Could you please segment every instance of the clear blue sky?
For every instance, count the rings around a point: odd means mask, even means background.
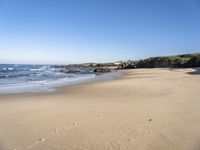
[[[185,53],[191,53],[200,51],[200,0],[0,0],[0,63],[71,63],[94,62],[114,61],[118,60],[135,59],[145,58],[150,56],[169,55]]]

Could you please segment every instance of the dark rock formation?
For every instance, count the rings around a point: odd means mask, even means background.
[[[94,71],[96,73],[102,73],[111,72],[111,69],[109,68],[95,68]]]
[[[80,64],[60,65],[54,67],[57,68],[69,71],[70,69],[77,68],[97,68],[93,70],[95,71],[93,72],[99,72],[101,73],[106,72],[110,72],[111,70],[122,69],[126,69],[145,68],[158,68],[156,67],[165,68],[171,68],[175,67],[180,68],[185,68],[200,67],[200,53],[197,53],[193,54],[188,54],[172,56],[154,57],[152,57],[145,59],[137,61],[130,60],[126,61],[122,61],[114,63],[90,63]]]
[[[134,61],[129,60],[127,61],[122,62],[118,65],[118,69],[135,69],[136,67],[136,62]]]
[[[200,67],[200,54],[198,55],[191,56],[190,60],[186,63],[186,66],[189,67]]]
[[[139,60],[136,64],[137,68],[155,68],[159,67],[163,68],[165,67],[169,68],[177,67],[181,68],[194,67],[200,67],[200,53],[195,53],[197,54],[192,54],[178,55],[174,56],[156,57],[148,58],[143,60]]]

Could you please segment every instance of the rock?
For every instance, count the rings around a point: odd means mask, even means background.
[[[94,71],[96,73],[102,73],[111,72],[111,69],[107,68],[95,68]]]

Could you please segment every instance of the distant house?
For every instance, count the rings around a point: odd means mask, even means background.
[[[113,63],[116,65],[120,65],[122,63],[118,62]]]

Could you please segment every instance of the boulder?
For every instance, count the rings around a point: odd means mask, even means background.
[[[94,71],[96,73],[102,73],[111,72],[111,69],[107,68],[95,68]]]

